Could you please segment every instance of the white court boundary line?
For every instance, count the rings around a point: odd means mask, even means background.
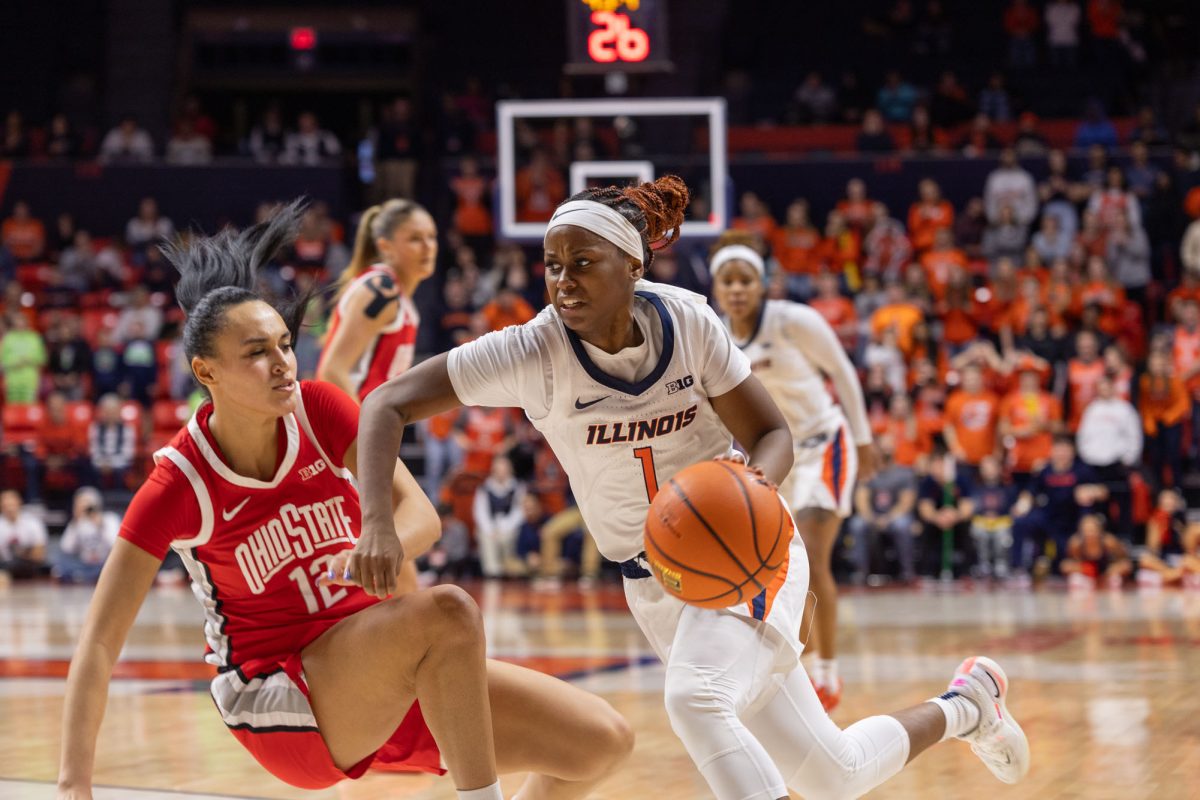
[[[132,787],[105,785],[96,785],[93,789],[93,800],[259,800],[259,796],[215,794],[197,792],[143,789]],[[43,781],[8,779],[0,779],[0,796],[8,800],[27,800],[51,798],[55,795],[55,783],[51,781]]]
[[[723,98],[705,98],[685,99],[659,98],[655,99],[626,99],[501,101],[497,103],[498,163],[500,234],[507,239],[541,239],[545,231],[545,223],[524,223],[516,221],[515,192],[515,119],[520,118],[648,116],[707,116],[709,123],[709,140],[711,216],[708,222],[689,220],[683,223],[680,230],[682,236],[717,236],[726,229],[728,216],[726,197],[727,154],[726,139],[726,104]]]

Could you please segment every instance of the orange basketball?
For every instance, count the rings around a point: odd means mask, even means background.
[[[794,526],[774,487],[739,464],[727,461],[706,461],[687,467],[662,486],[652,502],[646,519],[644,547],[654,575],[669,593],[690,604],[708,608],[724,608],[753,600],[771,583],[786,559]]]

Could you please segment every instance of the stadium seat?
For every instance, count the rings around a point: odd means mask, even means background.
[[[164,399],[154,402],[151,412],[154,432],[168,432],[173,435],[179,428],[186,424],[190,416],[187,402]]]
[[[5,446],[19,446],[33,444],[36,439],[37,429],[44,418],[46,413],[43,406],[35,404],[24,405],[10,403],[3,407],[2,417]]]
[[[93,348],[97,347],[98,334],[103,329],[113,330],[116,326],[118,318],[118,312],[110,308],[86,308],[82,313],[82,333],[84,337]]]
[[[92,422],[94,415],[94,407],[89,401],[74,401],[67,404],[67,414],[69,419],[75,424],[86,428]]]

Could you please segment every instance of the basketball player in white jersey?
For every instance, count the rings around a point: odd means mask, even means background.
[[[334,384],[361,403],[367,394],[388,379],[406,371],[412,364],[420,318],[411,297],[419,284],[434,272],[438,247],[437,228],[432,216],[420,205],[408,199],[393,199],[367,209],[360,221],[351,262],[340,278],[336,304],[330,320],[330,328],[318,364],[316,378]],[[409,563],[397,591],[405,592],[417,589],[416,567]]]
[[[779,488],[782,499],[792,511],[808,554],[812,594],[801,637],[809,648],[815,635],[817,656],[811,676],[825,709],[832,712],[840,700],[842,685],[836,663],[837,589],[830,563],[842,520],[850,516],[856,479],[868,479],[877,467],[868,415],[856,372],[832,328],[816,310],[801,304],[765,298],[764,261],[752,245],[754,238],[733,230],[719,238],[710,260],[714,296],[735,343],[748,355],[751,367],[787,420],[794,442],[795,466]],[[840,405],[833,399],[824,382],[827,376],[833,382]]]
[[[585,190],[557,208],[545,235],[546,280],[551,304],[529,323],[491,334],[427,361],[379,388],[364,402],[359,437],[374,445],[360,454],[364,532],[348,561],[349,578],[372,593],[387,592],[402,559],[387,504],[389,471],[405,424],[466,404],[521,407],[550,444],[566,471],[589,530],[605,556],[621,563],[629,608],[666,667],[665,704],[673,729],[719,800],[776,800],[787,797],[789,787],[810,798],[857,798],[893,775],[925,748],[948,737],[964,737],[999,779],[1015,783],[1028,769],[1028,743],[1003,706],[1008,686],[1002,669],[986,658],[970,658],[961,664],[946,694],[909,709],[860,721],[843,732],[828,718],[799,660],[798,630],[809,576],[801,538],[793,537],[785,579],[774,597],[717,611],[689,606],[671,596],[651,577],[642,548],[644,518],[658,484],[692,463],[731,455],[735,435],[748,454],[749,463],[772,481],[784,480],[792,465],[792,443],[786,422],[702,296],[641,280],[655,244],[667,246],[678,236],[689,194],[681,180],[670,175],[638,187]]]

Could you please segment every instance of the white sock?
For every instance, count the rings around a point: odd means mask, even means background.
[[[504,800],[501,790],[499,780],[488,786],[471,790],[457,790],[457,796],[458,800]]]
[[[832,659],[822,659],[818,658],[819,669],[822,676],[823,676],[822,685],[836,690],[838,679],[838,670],[836,658]]]
[[[941,741],[961,736],[971,732],[980,724],[980,711],[977,705],[970,699],[954,691],[949,691],[928,701],[938,706],[942,711],[946,719],[945,729]]]

